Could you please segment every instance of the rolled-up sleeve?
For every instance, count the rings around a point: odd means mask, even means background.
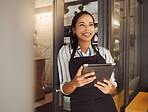
[[[114,71],[111,76],[110,81],[115,87],[117,87],[117,83],[115,82]]]
[[[109,50],[107,50],[108,60],[106,60],[110,63],[114,63],[114,59],[113,59]],[[114,71],[111,76],[110,81],[116,88],[117,86],[117,84],[115,80]]]
[[[58,59],[58,68],[59,78],[60,84],[60,88],[63,94],[64,94],[63,89],[63,85],[71,80],[70,78],[69,71],[69,66],[68,68],[69,64],[68,65],[69,62],[68,61],[69,57],[68,59],[68,54],[67,54],[65,46],[64,46],[59,50]]]
[[[100,51],[101,50],[100,52],[102,52],[102,55],[105,59],[107,64],[108,63],[114,63],[114,60],[111,55],[110,51],[106,49],[101,47]],[[114,71],[111,76],[110,81],[116,88],[117,86],[117,84],[115,80]]]

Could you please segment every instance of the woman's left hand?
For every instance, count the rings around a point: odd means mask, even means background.
[[[103,80],[103,82],[98,81],[97,84],[93,85],[96,86],[97,88],[100,89],[104,94],[113,94],[115,91],[116,88],[109,80]],[[105,82],[105,83],[102,83]],[[106,84],[105,84],[106,83]]]

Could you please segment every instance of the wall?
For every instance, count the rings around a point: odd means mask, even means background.
[[[32,28],[33,19],[32,17],[33,13],[32,4],[32,0],[20,0],[22,1],[14,0],[0,0],[0,112],[33,112],[33,81],[34,83],[33,76],[33,63],[32,42],[32,33],[33,35]]]
[[[142,75],[141,79],[142,77],[141,82],[141,89],[144,91],[148,91],[148,0],[144,0],[144,7],[143,11],[144,9],[143,21],[144,25],[143,23],[143,33],[142,48]]]

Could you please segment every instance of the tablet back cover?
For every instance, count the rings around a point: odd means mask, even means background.
[[[108,79],[109,80],[111,76],[113,71],[114,71],[114,66],[116,65],[108,64],[87,64],[87,66],[84,65],[82,73],[83,74],[90,72],[95,72],[96,78],[93,82],[84,86],[85,87],[90,87],[94,86],[94,82],[95,83],[98,81],[103,81],[104,79]]]

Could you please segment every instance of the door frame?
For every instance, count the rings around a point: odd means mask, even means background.
[[[52,112],[60,112],[61,110],[60,106],[61,107],[62,106],[61,101],[62,103],[61,99],[62,100],[60,88],[58,72],[57,59],[59,49],[62,47],[64,40],[64,0],[53,0],[53,69],[52,84],[53,84],[52,91],[53,94],[52,99]]]

